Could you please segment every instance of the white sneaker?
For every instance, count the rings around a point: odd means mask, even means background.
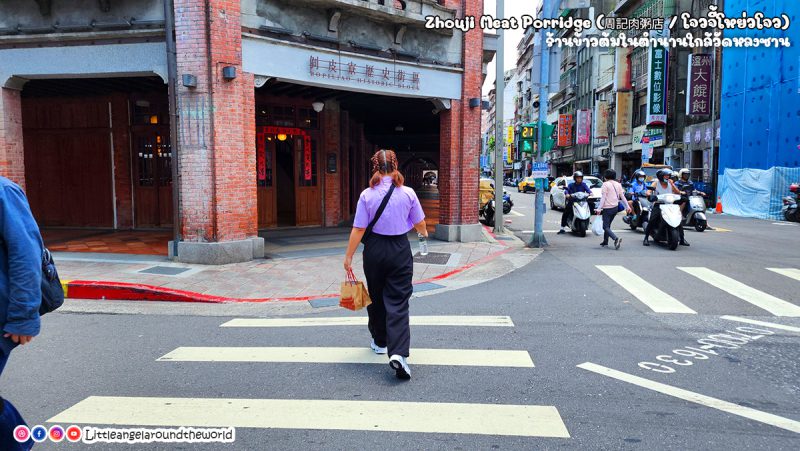
[[[411,378],[411,372],[409,367],[406,361],[406,358],[395,354],[390,357],[389,366],[396,371],[396,377],[400,379],[407,380]]]
[[[373,339],[370,346],[375,353],[376,354],[380,355],[384,355],[388,353],[388,351],[386,347],[378,347]]]

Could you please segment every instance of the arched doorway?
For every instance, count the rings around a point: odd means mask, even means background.
[[[413,188],[416,192],[426,217],[426,223],[430,232],[434,231],[439,219],[439,213],[438,166],[433,160],[426,158],[415,157],[405,162],[401,165],[401,171],[405,178],[407,186]]]

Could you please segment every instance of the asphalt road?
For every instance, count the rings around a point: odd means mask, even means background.
[[[710,223],[718,231],[686,234],[693,246],[673,252],[657,246],[642,247],[640,233],[624,232],[620,251],[599,247],[599,237],[580,238],[547,232],[550,247],[532,263],[508,275],[468,289],[413,299],[412,316],[443,315],[452,316],[497,315],[510,317],[514,327],[412,326],[413,349],[495,350],[468,365],[412,365],[412,381],[400,383],[385,364],[324,362],[338,358],[328,347],[366,347],[370,334],[361,326],[271,327],[219,327],[232,317],[155,314],[127,315],[56,313],[44,318],[43,333],[29,346],[15,351],[0,383],[3,396],[14,401],[31,424],[42,424],[57,415],[66,423],[108,425],[112,417],[145,418],[130,425],[168,425],[175,398],[190,398],[182,414],[186,425],[215,424],[230,415],[230,408],[214,399],[238,399],[253,402],[232,415],[235,419],[252,418],[256,400],[294,400],[300,404],[276,408],[284,428],[273,418],[260,427],[238,427],[233,445],[94,445],[96,449],[642,449],[800,449],[800,317],[784,316],[800,305],[800,280],[765,268],[800,268],[795,237],[800,228],[763,221],[713,216]],[[157,360],[181,347],[306,347],[315,348],[309,361],[292,363]],[[533,226],[533,194],[514,194],[516,212],[508,226],[525,240]],[[500,351],[523,351],[535,366],[504,364]],[[458,428],[477,414],[475,428],[498,432],[503,424],[513,426],[501,433],[475,434]],[[520,421],[519,411],[502,410],[510,406],[547,406]],[[352,401],[356,404],[335,404],[333,412],[302,400]],[[611,277],[596,266],[621,267],[634,274]],[[138,397],[160,397],[161,407],[143,409]],[[658,313],[650,306],[685,308],[697,313]],[[723,318],[724,314],[774,324],[764,327]],[[560,212],[548,212],[545,230],[556,230]],[[82,448],[87,445],[44,443],[42,449]],[[635,290],[643,283],[659,289],[665,296]],[[406,432],[391,431],[393,423],[409,426]],[[190,360],[203,360],[211,351],[199,351]],[[216,359],[234,358],[234,348]],[[81,422],[88,414],[98,417],[97,421]],[[337,316],[362,316],[336,311]]]

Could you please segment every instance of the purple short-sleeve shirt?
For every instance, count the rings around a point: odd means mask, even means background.
[[[405,234],[412,229],[414,225],[422,221],[425,216],[415,191],[408,187],[403,186],[395,189],[384,211],[373,228],[373,232],[382,235],[392,236]],[[353,226],[357,228],[366,228],[374,217],[384,197],[391,186],[392,180],[391,176],[384,176],[380,184],[372,188],[365,189],[360,195],[356,210]]]

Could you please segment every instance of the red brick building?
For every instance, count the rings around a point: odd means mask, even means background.
[[[483,31],[433,30],[424,27],[428,14],[449,18],[483,14],[483,1],[284,0],[160,0],[99,2],[96,10],[87,10],[79,0],[2,3],[0,10],[0,173],[25,187],[38,222],[44,227],[99,228],[115,230],[170,228],[178,244],[169,249],[181,261],[207,263],[242,261],[263,255],[263,236],[278,227],[345,225],[352,217],[358,196],[369,178],[368,157],[379,147],[396,149],[409,185],[417,190],[440,239],[469,241],[479,238],[477,199],[481,85],[488,52],[483,51]]]

